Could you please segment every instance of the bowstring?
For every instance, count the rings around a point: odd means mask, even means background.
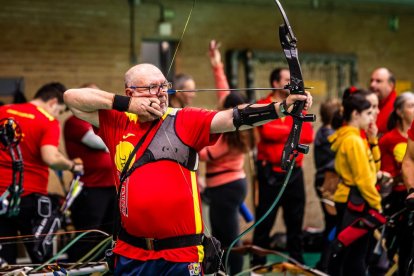
[[[182,41],[191,17],[193,10],[195,6],[196,0],[193,0],[192,8],[191,8],[185,24],[182,32],[181,35],[180,39],[174,52],[174,54],[168,69],[168,70],[166,75],[167,79],[171,71],[171,69],[173,65],[178,51]]]
[[[188,16],[183,30],[181,34],[181,36],[176,48],[172,59],[167,72],[167,79],[169,75],[182,41],[190,21],[191,16],[195,6],[196,0],[193,0],[193,3]],[[195,207],[199,210],[194,210],[195,212],[198,211],[200,215],[203,226],[206,232],[209,236],[211,236],[211,232],[206,223],[202,214],[200,207],[202,203],[201,202],[201,198],[197,193],[197,198],[199,198],[199,204]],[[194,197],[192,187],[188,182],[182,167],[179,163],[175,152],[173,152],[177,164],[188,188],[193,199]],[[217,248],[213,242],[214,251],[220,258],[219,267],[223,266],[222,265],[222,255]],[[164,133],[167,140],[171,148],[173,147],[168,135],[164,129]],[[197,189],[198,191],[198,186]],[[198,162],[198,158],[197,161]]]

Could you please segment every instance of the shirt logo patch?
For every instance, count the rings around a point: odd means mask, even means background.
[[[125,142],[121,142],[116,146],[115,159],[115,164],[117,169],[121,172],[130,155],[134,148],[134,146],[129,142],[123,141]],[[130,167],[134,164],[135,160],[135,155],[132,159],[129,167]]]
[[[124,140],[128,138],[129,137],[135,136],[135,134],[129,133],[127,134],[122,136],[122,137]]]
[[[201,275],[201,267],[200,263],[190,263],[188,266],[189,272],[191,276],[196,275]]]

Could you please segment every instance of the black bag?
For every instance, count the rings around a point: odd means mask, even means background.
[[[57,202],[52,202],[52,198],[45,196],[39,196],[38,199],[37,208],[38,214],[40,219],[33,228],[34,238],[31,257],[33,262],[38,263],[43,263],[52,256],[53,246],[53,239],[58,229],[60,229],[62,225],[64,219],[64,215],[60,211],[59,206]],[[53,199],[57,201],[58,197]]]
[[[219,240],[212,236],[208,237],[209,236],[204,236],[202,246],[203,244],[204,250],[204,258],[202,264],[203,272],[206,274],[212,274],[218,272],[222,263],[223,250],[221,248],[221,244]]]

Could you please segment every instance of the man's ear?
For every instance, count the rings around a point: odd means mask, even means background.
[[[131,97],[133,96],[133,92],[135,91],[129,88],[126,88],[125,91],[126,96]]]
[[[48,106],[53,107],[53,106],[58,104],[58,99],[56,98],[51,98],[53,99],[49,99],[46,103]]]

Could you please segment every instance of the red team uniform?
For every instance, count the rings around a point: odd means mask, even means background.
[[[220,135],[210,135],[210,128],[211,122],[216,112],[192,108],[176,109],[168,108],[166,113],[151,130],[143,143],[132,160],[131,165],[145,157],[150,157],[149,161],[142,162],[123,184],[120,196],[120,209],[122,226],[131,236],[160,239],[171,237],[203,233],[203,228],[200,199],[196,179],[196,172],[198,161],[196,152],[207,146],[215,143]],[[116,183],[119,188],[119,176],[131,152],[152,123],[139,123],[137,115],[110,110],[99,110],[99,129],[97,133],[103,140],[108,147],[112,158],[115,162],[113,172],[116,177]],[[118,239],[114,252],[122,256],[140,261],[163,259],[174,262],[201,262],[203,257],[202,246],[194,246],[156,251],[140,249]],[[182,149],[189,150],[185,160],[172,160],[183,157],[180,153]],[[187,164],[195,156],[194,162]],[[149,150],[150,154],[142,155]]]
[[[43,195],[47,194],[49,170],[47,165],[42,159],[39,144],[40,146],[49,145],[58,146],[59,142],[60,130],[59,122],[52,116],[43,109],[29,103],[14,105],[7,105],[0,107],[0,119],[5,118],[14,118],[18,123],[22,131],[22,138],[20,144],[24,166],[23,188],[24,188],[23,196],[33,193],[38,193]],[[4,192],[12,182],[12,161],[8,151],[0,151],[0,195]]]
[[[83,137],[93,131],[92,124],[72,116],[65,121],[64,132],[66,151],[70,159],[79,158],[83,161],[84,169],[84,174],[79,178],[83,183],[83,188],[71,206],[71,215],[74,226],[77,230],[98,229],[110,234],[113,232],[114,208],[117,199],[116,194],[115,181],[112,172],[112,161],[109,153],[103,148],[98,149],[93,148],[82,142]],[[99,238],[92,240],[88,238],[80,242],[78,246],[68,249],[69,261],[77,261],[82,257],[101,241]]]
[[[91,148],[81,142],[82,139],[87,132],[92,129],[91,124],[72,115],[65,123],[64,131],[66,151],[70,159],[81,158],[85,167],[85,171],[80,179],[84,184],[85,187],[110,187],[114,186],[115,181],[112,174],[112,162],[109,154],[105,151]]]
[[[21,128],[22,134],[22,138],[19,144],[21,150],[23,162],[23,183],[22,181],[23,192],[20,197],[19,210],[18,214],[14,216],[0,215],[0,237],[7,237],[19,235],[33,235],[37,230],[41,220],[47,217],[51,217],[53,205],[47,193],[49,170],[48,166],[43,160],[41,154],[41,147],[48,145],[57,147],[59,143],[60,129],[58,121],[51,115],[43,109],[31,103],[26,103],[22,104],[13,104],[0,107],[0,119],[7,118],[11,118],[15,120]],[[0,194],[1,196],[12,183],[12,161],[9,151],[4,151],[0,150]],[[33,263],[40,263],[51,257],[51,251],[39,249],[38,239],[30,238],[31,242],[25,243],[26,248]],[[15,263],[17,256],[17,245],[9,239],[5,239],[4,241],[0,241],[0,255],[7,263]],[[42,257],[37,253],[41,251]]]

